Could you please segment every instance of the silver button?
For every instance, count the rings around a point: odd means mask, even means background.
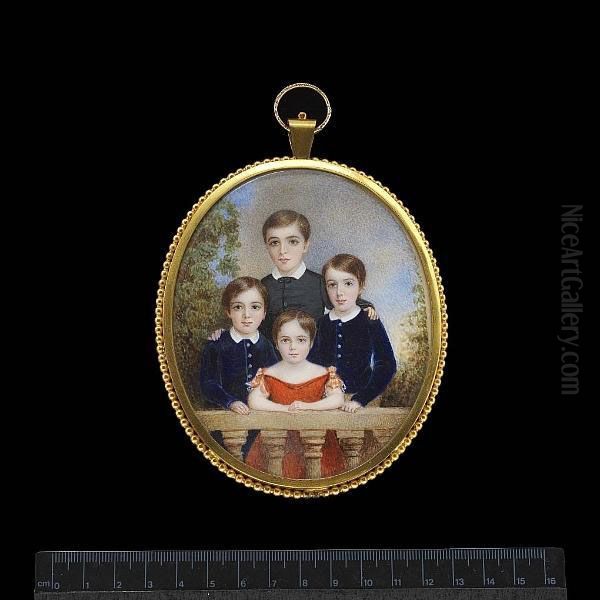
[[[252,364],[250,364],[249,363],[248,368],[252,368]]]
[[[342,334],[338,334],[338,337],[341,338],[343,337]]]
[[[340,348],[342,347],[339,343],[337,347]]]
[[[252,356],[252,354],[250,353],[248,353],[248,358],[251,358]]]
[[[247,342],[247,347],[250,347],[251,345],[251,343],[249,342]]]
[[[341,358],[341,354],[338,354],[337,357],[340,358]]]

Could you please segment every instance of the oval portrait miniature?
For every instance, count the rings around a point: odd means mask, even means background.
[[[385,187],[351,168],[320,160],[274,159],[239,171],[209,191],[187,215],[168,253],[157,300],[157,339],[163,377],[176,413],[193,443],[225,474],[260,491],[298,497],[336,494],[366,482],[391,465],[415,436],[429,412],[439,386],[446,346],[446,320],[444,298],[437,267],[422,233],[404,207]]]

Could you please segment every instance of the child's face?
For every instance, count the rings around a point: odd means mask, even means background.
[[[326,270],[325,279],[326,287],[329,299],[333,306],[336,314],[343,315],[355,309],[357,299],[362,290],[357,278],[353,274],[346,272],[337,270],[332,267]]]
[[[303,362],[307,357],[312,345],[310,339],[309,332],[303,329],[297,320],[293,320],[283,325],[280,330],[277,337],[277,347],[284,362],[295,364]]]
[[[232,322],[234,329],[242,335],[251,335],[255,333],[265,317],[266,307],[262,297],[256,288],[251,288],[234,297],[230,303],[229,309],[227,313]]]
[[[296,223],[283,227],[271,228],[267,230],[266,241],[267,250],[273,263],[283,275],[293,273],[301,263],[308,250],[309,245],[309,241],[305,240],[297,224]]]

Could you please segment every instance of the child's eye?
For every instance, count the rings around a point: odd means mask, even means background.
[[[345,283],[347,287],[352,287],[354,284],[354,282],[352,281],[349,281],[345,282]]]
[[[233,305],[231,308],[231,310],[240,310],[242,308],[241,305]]]
[[[336,287],[336,283],[332,282],[328,282],[327,286],[328,288],[332,288]]]
[[[299,240],[295,239],[291,239],[293,240],[290,240],[290,244],[293,245],[297,245],[299,244]]]
[[[275,246],[279,244],[278,240],[273,240],[269,242],[270,247],[271,246]]]
[[[305,338],[300,338],[298,339],[299,343],[306,343],[307,339]]]
[[[255,304],[250,307],[254,310],[259,310],[263,307],[259,304]]]

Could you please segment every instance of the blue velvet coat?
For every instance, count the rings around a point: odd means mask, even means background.
[[[249,339],[244,339],[237,343],[232,339],[230,332],[226,330],[217,341],[209,341],[206,345],[202,354],[200,370],[200,382],[202,392],[210,402],[226,409],[235,401],[247,402],[248,386],[259,368],[265,368],[274,364],[279,360],[272,344],[265,336],[261,335],[255,345]]]
[[[346,387],[346,393],[353,394],[352,399],[364,406],[384,391],[395,374],[397,367],[392,347],[381,320],[370,320],[362,309],[359,314],[351,320],[344,322],[338,319],[332,321],[327,314],[318,320],[315,342],[308,357],[310,361],[326,367],[335,366]]]

